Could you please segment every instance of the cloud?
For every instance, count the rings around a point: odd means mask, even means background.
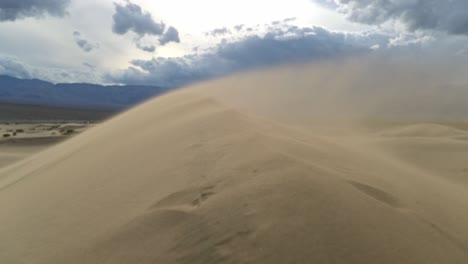
[[[298,19],[294,17],[289,17],[291,18],[287,18],[282,20],[278,20],[271,23],[271,24],[276,26],[277,25],[283,24],[287,24],[296,20]]]
[[[75,42],[83,51],[88,52],[92,51],[94,49],[99,48],[99,44],[97,43],[94,44],[89,42],[89,41],[82,37],[81,33],[77,31],[76,30],[73,34]]]
[[[282,21],[286,23],[292,22],[297,20],[297,18],[295,17],[289,17],[291,18],[287,18]]]
[[[143,44],[142,41],[137,39],[136,41],[135,39],[135,41],[137,48],[138,48],[144,51],[152,53],[153,52],[155,52],[156,48],[156,46],[150,44],[148,45]]]
[[[371,47],[379,46],[386,47],[388,43],[389,37],[371,32],[353,33],[332,32],[319,27],[304,28],[292,26],[287,27],[283,26],[263,35],[249,35],[237,40],[223,41],[206,53],[197,53],[175,58],[154,58],[150,60],[134,60],[130,62],[132,66],[127,69],[106,74],[105,79],[113,83],[136,84],[147,84],[168,87],[175,87],[185,85],[190,83],[249,69],[293,62],[305,62],[365,52],[371,52]]]
[[[93,70],[97,68],[96,67],[94,64],[87,62],[83,62],[82,65],[88,68]]]
[[[321,3],[328,3],[328,5],[336,8],[341,12],[347,15],[350,20],[366,24],[379,25],[391,21],[397,21],[403,23],[409,31],[426,30],[434,30],[456,35],[468,35],[468,17],[467,13],[468,7],[468,0],[448,0],[444,1],[438,0],[337,0],[333,3],[329,0],[317,0]]]
[[[30,17],[40,18],[46,15],[46,14],[51,16],[62,17],[67,13],[66,10],[72,0],[0,0],[0,21],[13,21],[23,19]]]
[[[26,63],[14,56],[2,55],[0,53],[0,75],[6,75],[23,79],[32,79],[34,78],[48,81],[56,83],[61,82],[92,82],[97,83],[102,82],[101,77],[90,67],[84,64],[82,65],[87,67],[87,70],[83,70],[72,68],[62,68],[38,67],[30,65]]]
[[[252,27],[248,27],[244,24],[238,24],[230,28],[226,27],[220,27],[205,33],[205,36],[209,36],[216,37],[230,35],[230,37],[235,37],[236,34],[232,33],[248,33],[264,31],[265,30],[270,31],[274,31],[282,27],[291,27],[290,23],[295,21],[298,19],[294,17],[290,17],[281,20],[277,20],[270,23],[263,24],[263,25],[259,24]]]
[[[390,40],[389,45],[391,47],[406,46],[415,45],[419,45],[417,46],[423,45],[436,40],[433,36],[427,35],[421,33],[411,34],[402,33]]]
[[[164,31],[166,25],[162,22],[157,22],[153,19],[152,15],[148,12],[144,12],[141,7],[128,1],[127,1],[125,5],[122,5],[115,3],[115,13],[113,16],[113,32],[121,35],[125,34],[131,31],[137,34],[141,37],[147,35],[161,35]]]
[[[238,32],[239,32],[246,26],[244,24],[240,24],[235,26],[234,25],[234,29]]]
[[[223,36],[229,34],[231,34],[231,32],[228,28],[224,27],[222,28],[217,28],[211,31],[206,33],[205,35],[208,36],[214,36],[212,37]]]
[[[336,2],[340,1],[338,0],[312,0],[315,2],[323,6],[330,8],[337,8],[338,6],[338,4]]]
[[[180,43],[179,33],[178,33],[177,29],[171,26],[170,26],[164,34],[160,39],[159,41],[161,45],[164,45],[171,42],[178,43]]]
[[[149,36],[158,37],[160,45],[164,45],[170,42],[174,42],[178,43],[180,42],[178,30],[171,26],[166,29],[166,24],[161,21],[156,21],[149,12],[144,11],[138,4],[134,4],[127,0],[125,4],[123,5],[115,3],[115,13],[113,16],[113,25],[112,29],[115,34],[124,35],[130,32],[134,32],[137,36],[134,41],[138,49],[148,52],[153,52],[157,49],[155,45],[142,44],[142,38]]]
[[[24,64],[15,57],[9,56],[0,56],[0,75],[6,75],[18,78],[31,78],[32,76],[29,70]]]

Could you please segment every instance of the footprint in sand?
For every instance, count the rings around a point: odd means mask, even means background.
[[[361,183],[349,180],[348,182],[354,187],[365,194],[371,197],[392,207],[397,208],[401,208],[401,204],[395,197],[388,193],[384,191],[366,184]]]
[[[203,187],[192,188],[173,193],[160,200],[153,206],[150,208],[157,209],[178,208],[199,207],[207,200],[212,196],[216,194],[214,190],[215,186],[207,186]]]

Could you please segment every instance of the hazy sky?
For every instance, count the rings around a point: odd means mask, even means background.
[[[23,78],[39,78],[57,82],[131,83],[167,86],[176,86],[237,71],[289,62],[308,61],[360,54],[379,53],[389,56],[418,56],[464,62],[468,57],[468,0],[303,0],[241,0],[233,1],[211,0],[44,0],[0,0],[0,73]]]

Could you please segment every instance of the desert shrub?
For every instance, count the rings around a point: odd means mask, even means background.
[[[68,135],[69,135],[75,132],[73,129],[66,129],[68,130],[64,130],[63,133],[63,134]]]
[[[10,134],[3,134],[3,137],[6,138],[10,137]]]

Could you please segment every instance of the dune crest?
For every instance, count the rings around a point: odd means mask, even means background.
[[[468,258],[468,193],[465,185],[458,184],[438,170],[427,170],[398,152],[395,142],[388,145],[384,136],[358,131],[354,134],[325,134],[283,123],[266,119],[235,107],[211,92],[202,85],[159,97],[118,116],[63,143],[19,163],[0,170],[0,263],[297,263],[464,263]],[[464,152],[453,154],[460,158],[467,156]],[[446,133],[435,133],[444,138]],[[227,80],[226,86],[233,85]]]
[[[436,124],[432,124],[415,124],[401,127],[388,131],[381,133],[381,135],[391,137],[434,137],[451,138],[468,137],[468,131],[466,131],[445,125]]]

